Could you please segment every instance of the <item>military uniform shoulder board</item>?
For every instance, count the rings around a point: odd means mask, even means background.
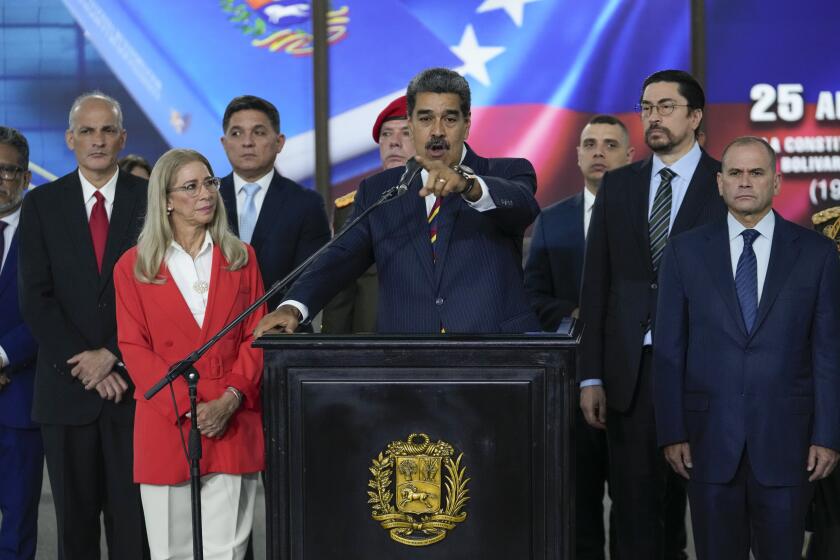
[[[335,204],[336,208],[343,208],[348,206],[354,203],[355,198],[357,190],[340,197],[335,200]]]

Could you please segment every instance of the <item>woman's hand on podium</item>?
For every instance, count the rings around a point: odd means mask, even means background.
[[[294,333],[300,323],[301,317],[299,310],[293,306],[289,305],[281,305],[274,311],[264,316],[260,321],[254,331],[254,337],[259,338],[268,331],[274,329],[279,329],[279,331],[290,334]]]

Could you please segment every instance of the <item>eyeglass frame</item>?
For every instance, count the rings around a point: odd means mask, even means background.
[[[655,108],[658,115],[663,117],[671,115],[677,107],[686,107],[693,108],[691,104],[680,104],[669,101],[661,101],[655,104],[646,102],[638,103],[634,106],[634,110],[642,115],[643,117],[650,116]],[[671,107],[663,112],[663,103],[665,107]]]
[[[13,166],[0,166],[0,180],[9,181],[14,181],[20,179],[25,171],[22,167],[18,166]],[[13,169],[11,177],[5,174],[5,170]]]
[[[210,177],[198,183],[192,184],[187,184],[180,186],[166,189],[166,193],[179,192],[183,192],[192,198],[197,198],[200,192],[199,185],[211,193],[217,193],[220,189],[221,179],[218,177]],[[208,182],[210,182],[210,186],[208,186]]]

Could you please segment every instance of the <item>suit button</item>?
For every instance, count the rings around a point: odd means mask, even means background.
[[[439,297],[435,300],[435,304],[439,306],[442,306],[444,302],[444,298],[440,297]]]
[[[658,284],[655,282],[654,282],[650,284],[650,288],[654,290],[657,290],[658,288]]]

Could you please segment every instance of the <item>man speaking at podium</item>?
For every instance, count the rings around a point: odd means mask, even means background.
[[[522,234],[540,212],[535,198],[536,178],[532,164],[523,158],[481,158],[465,144],[470,128],[470,89],[465,79],[455,72],[438,67],[421,72],[410,83],[406,92],[409,122],[421,170],[408,184],[408,193],[374,211],[328,249],[292,287],[282,305],[262,319],[255,331],[256,337],[277,326],[288,333],[318,312],[336,293],[375,263],[380,274],[377,331],[383,333],[519,333],[539,330],[539,324],[524,292],[522,265]],[[376,202],[384,191],[400,183],[405,166],[384,171],[362,181],[355,202],[354,217]]]

